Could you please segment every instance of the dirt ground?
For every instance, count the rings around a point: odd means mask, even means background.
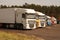
[[[44,39],[45,40],[60,40],[60,24],[58,24],[56,25],[48,26],[44,28],[39,28],[32,30],[21,30],[9,29],[5,29],[1,28],[0,31],[2,31],[14,33],[20,33],[29,35],[33,35]]]

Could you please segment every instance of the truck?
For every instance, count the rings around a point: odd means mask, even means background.
[[[33,9],[20,8],[3,8],[1,9],[0,10],[0,27],[9,28],[24,29],[35,29],[36,27],[36,21],[35,23],[36,17],[36,11]]]
[[[46,15],[41,12],[36,11],[36,14],[39,21],[39,26],[37,23],[38,27],[46,27]]]
[[[51,17],[47,15],[46,14],[47,21],[46,19],[47,23],[46,21],[47,25],[48,26],[52,25]]]

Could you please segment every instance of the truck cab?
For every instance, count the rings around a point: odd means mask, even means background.
[[[35,12],[37,13],[37,17],[40,21],[39,22],[39,26],[37,27],[45,27],[46,25],[46,19],[45,14],[44,14],[40,12]]]
[[[35,10],[32,9],[22,9],[22,11],[20,10],[18,14],[19,16],[17,17],[17,23],[21,23],[23,25],[23,29],[35,29],[36,28],[36,23],[35,20],[36,20],[36,13]],[[20,14],[20,15],[19,14]]]

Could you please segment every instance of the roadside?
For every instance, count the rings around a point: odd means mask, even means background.
[[[44,40],[42,38],[38,38],[38,37],[31,35],[33,36],[29,36],[24,34],[18,33],[14,33],[8,32],[0,31],[0,40]]]
[[[43,40],[60,40],[60,24],[55,25],[49,26],[48,26],[44,28],[39,28],[32,30],[21,30],[9,29],[0,29],[0,31],[6,32],[8,33],[19,34],[24,34],[28,36],[37,36],[34,38],[41,38]],[[2,32],[0,32],[0,33],[1,33]]]

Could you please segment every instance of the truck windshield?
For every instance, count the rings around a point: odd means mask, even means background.
[[[35,19],[36,15],[35,17],[35,14],[27,14],[27,18],[30,19]]]
[[[39,20],[40,19],[44,20],[45,18],[45,16],[39,16]]]

